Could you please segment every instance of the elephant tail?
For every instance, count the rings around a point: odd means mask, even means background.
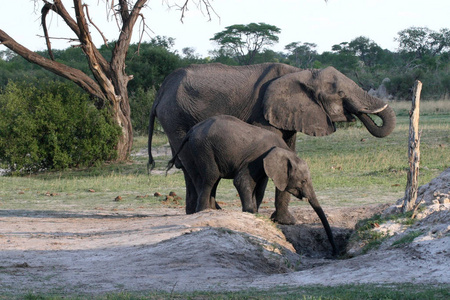
[[[153,105],[152,109],[150,113],[149,123],[148,132],[148,153],[149,159],[147,165],[147,169],[148,175],[155,167],[155,161],[152,155],[151,147],[155,122],[156,112],[156,105]]]
[[[192,131],[189,131],[183,140],[179,148],[176,152],[172,158],[168,163],[166,169],[166,177],[168,173],[168,172],[174,165],[177,158],[179,154],[182,150],[183,149],[185,144],[189,141],[190,133]]]

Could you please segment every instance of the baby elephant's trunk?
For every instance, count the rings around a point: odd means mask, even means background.
[[[323,225],[329,241],[332,247],[332,252],[333,256],[339,255],[338,254],[338,250],[333,237],[331,228],[329,224],[325,214],[319,203],[315,194],[314,190],[310,190],[312,192],[308,193],[310,195],[305,195],[306,198],[308,198],[310,204],[316,213],[319,217]]]

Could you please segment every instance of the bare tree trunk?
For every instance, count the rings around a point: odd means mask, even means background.
[[[133,133],[130,115],[130,104],[128,98],[128,94],[125,99],[122,99],[118,104],[117,102],[118,108],[114,108],[114,116],[116,121],[122,129],[122,134],[119,139],[117,146],[118,156],[118,160],[125,160],[129,158],[129,156],[133,142]]]
[[[410,112],[409,146],[408,148],[409,166],[409,170],[407,176],[407,182],[402,210],[404,213],[413,209],[417,199],[420,156],[420,135],[418,127],[419,127],[420,101],[420,95],[422,87],[422,83],[418,79],[415,83],[412,101],[412,108]]]

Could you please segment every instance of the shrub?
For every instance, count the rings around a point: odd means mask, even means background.
[[[138,88],[136,92],[132,93],[130,97],[130,105],[132,124],[133,129],[135,133],[140,134],[147,134],[149,119],[150,112],[156,95],[156,89],[152,88],[146,91],[142,88]]]
[[[72,84],[56,82],[48,82],[36,86],[24,84],[9,83],[0,93],[0,108],[2,115],[0,122],[0,163],[14,173],[34,172],[43,169],[60,169],[97,164],[103,161],[114,159],[117,154],[115,147],[119,138],[120,130],[113,122],[107,109],[97,110],[89,100],[89,96]]]

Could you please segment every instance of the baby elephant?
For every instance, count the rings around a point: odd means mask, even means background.
[[[301,159],[287,146],[282,137],[273,132],[246,123],[232,116],[222,115],[207,119],[196,125],[188,132],[176,154],[169,162],[168,169],[172,168],[178,155],[182,151],[190,151],[194,160],[182,162],[193,181],[198,194],[196,212],[216,207],[215,196],[217,186],[221,178],[232,179],[241,199],[243,211],[247,212],[256,213],[262,201],[269,176],[280,191],[287,191],[299,199],[306,198],[321,220],[335,255],[337,251],[328,221],[316,197],[311,181],[309,169],[305,161]]]

